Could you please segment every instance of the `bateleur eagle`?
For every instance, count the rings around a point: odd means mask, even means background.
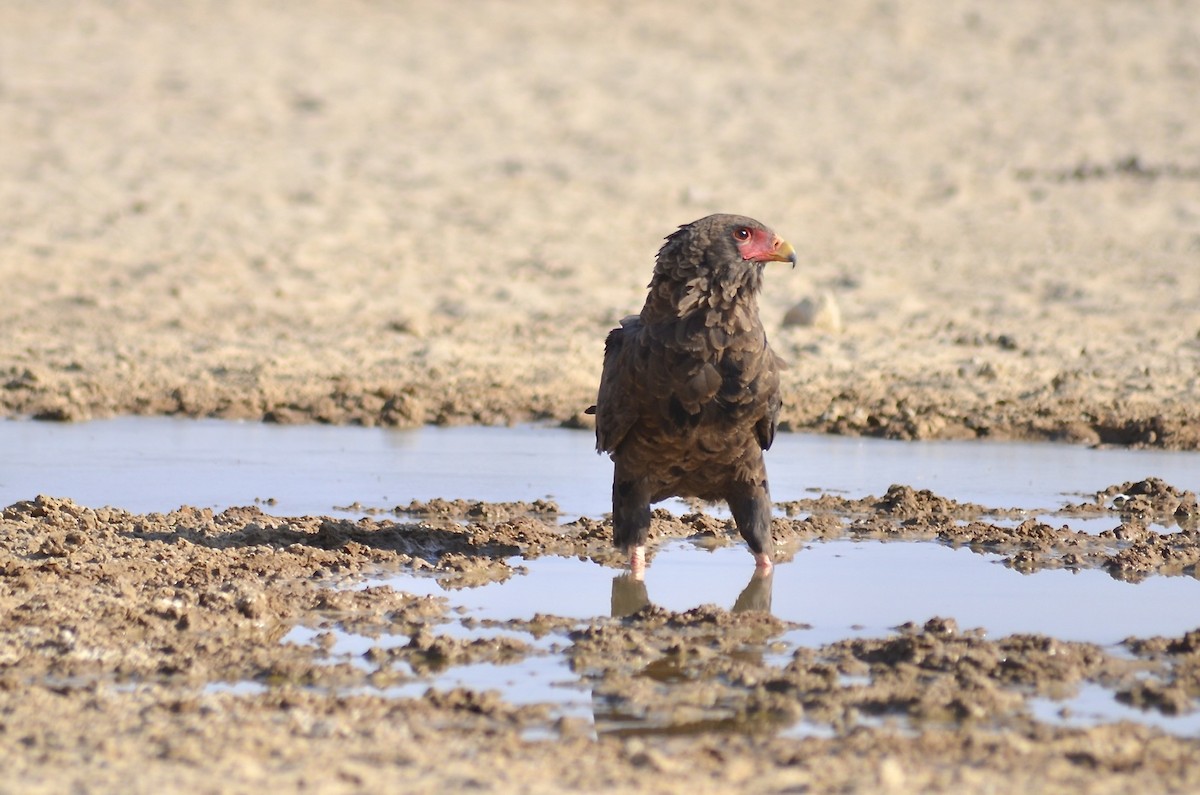
[[[781,400],[778,374],[784,363],[769,348],[756,301],[767,262],[797,262],[793,247],[760,222],[744,216],[717,214],[686,224],[670,235],[660,250],[641,314],[626,317],[607,337],[601,379],[595,407],[597,450],[609,453],[614,463],[613,498],[614,543],[629,553],[635,574],[644,570],[644,549],[650,525],[650,505],[674,495],[726,501],[760,568],[772,567],[771,503],[763,453],[773,442]]]

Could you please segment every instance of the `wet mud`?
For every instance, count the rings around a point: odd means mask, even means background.
[[[82,507],[67,499],[42,497],[9,505],[0,515],[0,762],[17,788],[112,785],[133,771],[144,786],[199,786],[217,768],[234,790],[266,781],[338,791],[411,783],[508,789],[669,788],[684,785],[710,792],[737,785],[760,790],[874,788],[900,792],[1005,787],[1065,791],[1102,784],[1109,791],[1200,785],[1200,740],[1137,718],[1192,715],[1200,692],[1200,630],[1173,637],[1130,637],[1111,647],[1028,633],[991,638],[983,628],[961,627],[951,614],[879,634],[805,646],[798,626],[771,613],[771,575],[754,574],[734,604],[673,611],[655,605],[610,547],[608,523],[586,517],[561,524],[552,503],[414,502],[366,519],[274,518],[257,507],[148,514]],[[1115,485],[1061,511],[1106,519],[1107,529],[1088,534],[1021,516],[1023,512],[959,502],[898,485],[881,496],[850,500],[828,495],[780,505],[773,527],[779,547],[794,557],[815,544],[849,538],[946,545],[1004,557],[1004,564],[1023,572],[1042,567],[1104,570],[1113,578],[1195,577],[1200,553],[1195,494],[1152,479]],[[584,619],[554,615],[554,594],[546,594],[545,612],[506,621],[460,622],[452,603],[457,590],[526,575],[523,564],[543,556],[588,559],[613,568],[613,595],[607,613]],[[586,714],[551,703],[516,703],[497,690],[437,686],[437,674],[468,665],[510,666],[555,654],[565,659]],[[655,545],[679,538],[707,547],[740,543],[728,521],[698,511],[677,515],[658,509],[652,522]],[[1124,720],[1069,726],[1070,699],[1085,688],[1099,688],[1111,702],[1130,711]],[[436,578],[444,595],[418,597],[378,582],[398,574]],[[335,649],[347,633],[366,641],[364,650],[348,655]],[[1063,704],[1051,721],[1038,708],[1046,701]]]

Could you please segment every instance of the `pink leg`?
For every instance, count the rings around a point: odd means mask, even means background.
[[[632,548],[629,564],[631,572],[635,580],[642,580],[644,576],[646,564],[645,557],[645,549],[644,545],[637,545]]]
[[[769,554],[765,553],[757,553],[754,555],[756,567],[764,574],[769,573],[773,567],[773,563]]]

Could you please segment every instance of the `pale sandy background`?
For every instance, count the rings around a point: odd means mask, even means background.
[[[593,398],[605,330],[640,305],[657,245],[676,225],[717,210],[761,218],[797,245],[802,267],[770,272],[763,310],[774,345],[790,361],[784,417],[789,427],[901,436],[1026,436],[1199,447],[1200,343],[1200,4],[1193,2],[656,2],[9,2],[0,8],[0,412],[70,419],[133,412],[396,424],[551,419],[574,422]],[[827,294],[840,310],[842,330],[781,326],[789,306]]]

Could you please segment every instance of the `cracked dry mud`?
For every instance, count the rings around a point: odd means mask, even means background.
[[[903,792],[1002,789],[1137,791],[1200,787],[1200,742],[1130,722],[1071,729],[1038,721],[1030,707],[1035,698],[1066,699],[1086,685],[1100,686],[1118,703],[1168,716],[1191,713],[1200,689],[1200,630],[1177,637],[1127,638],[1118,649],[1027,634],[993,638],[948,616],[898,627],[890,634],[808,647],[781,639],[792,626],[768,612],[770,583],[756,576],[731,611],[707,605],[675,613],[647,603],[637,582],[618,576],[612,615],[583,620],[554,616],[552,594],[545,613],[488,625],[505,633],[471,638],[450,630],[454,589],[523,575],[521,561],[547,555],[587,558],[619,569],[604,523],[584,518],[560,526],[553,503],[492,504],[441,500],[398,507],[395,517],[342,520],[319,517],[275,518],[254,507],[138,515],[113,508],[90,509],[61,498],[37,497],[0,512],[0,764],[6,772],[0,790],[317,788],[322,791],[480,787],[503,791],[580,791],[600,789],[816,791],[856,788]],[[1114,529],[1089,535],[1018,517],[1020,512],[962,503],[902,486],[856,501],[827,496],[786,504],[772,527],[781,547],[803,556],[804,546],[841,538],[881,538],[893,543],[940,543],[1000,554],[1019,572],[1041,567],[1098,568],[1120,579],[1195,575],[1200,552],[1195,494],[1152,479],[1115,486],[1063,511],[1110,518]],[[592,719],[560,714],[549,704],[510,705],[499,692],[427,687],[430,675],[473,663],[507,664],[547,654],[564,654],[580,688],[591,692]],[[659,510],[654,517],[654,539],[689,538],[705,545],[738,543],[727,522],[699,512],[678,516]],[[441,577],[448,597],[416,597],[370,581],[397,571]],[[381,640],[353,659],[329,654],[338,632]],[[296,627],[308,628],[310,641],[287,639]]]

